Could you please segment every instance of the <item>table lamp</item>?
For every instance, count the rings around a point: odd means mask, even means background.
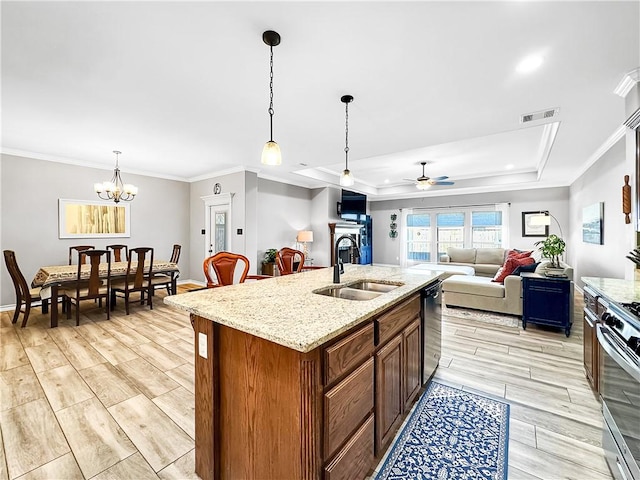
[[[303,251],[305,258],[309,258],[308,248],[307,244],[313,242],[313,231],[302,231],[298,232],[297,236],[296,241],[303,244]]]

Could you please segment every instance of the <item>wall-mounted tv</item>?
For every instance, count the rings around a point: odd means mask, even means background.
[[[345,190],[343,188],[341,199],[341,215],[366,215],[366,205],[367,199],[366,195],[351,191]]]

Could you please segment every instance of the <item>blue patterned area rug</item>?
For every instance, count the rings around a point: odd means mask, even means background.
[[[432,381],[422,396],[374,480],[426,479],[443,480],[507,480],[509,408],[508,404]]]

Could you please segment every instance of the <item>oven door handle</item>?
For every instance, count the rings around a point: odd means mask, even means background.
[[[584,314],[584,318],[591,328],[594,328],[597,322],[597,318],[591,311],[586,308],[583,310]]]
[[[618,347],[607,338],[609,334],[600,323],[596,325],[597,331],[597,337],[600,345],[610,357],[638,382],[640,382],[640,368],[632,363],[632,362],[625,353],[619,351]]]

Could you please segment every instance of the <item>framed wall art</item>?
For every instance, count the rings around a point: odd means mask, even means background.
[[[103,238],[130,237],[130,204],[118,204],[106,202],[64,199],[59,199],[59,238]]]
[[[603,239],[604,202],[600,202],[583,208],[583,217],[582,232],[583,242],[602,245],[604,237]]]
[[[549,225],[536,224],[532,222],[533,217],[537,217],[545,212],[539,211],[532,212],[522,212],[522,237],[548,237],[549,233]]]

